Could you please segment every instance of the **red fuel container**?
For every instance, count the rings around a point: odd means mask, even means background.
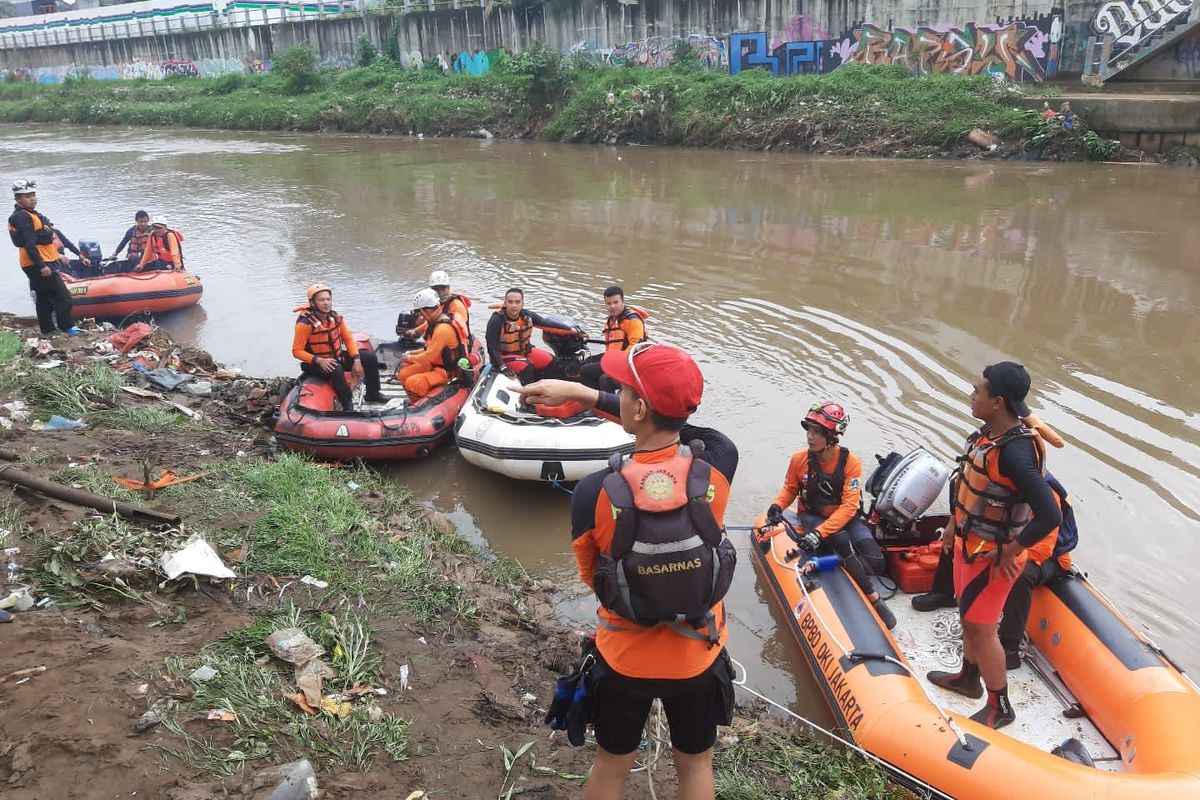
[[[941,545],[939,540],[926,545],[890,550],[888,556],[891,574],[902,591],[910,594],[927,592],[932,589],[933,580],[940,554]]]

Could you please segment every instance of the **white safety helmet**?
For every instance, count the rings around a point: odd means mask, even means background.
[[[435,291],[429,287],[418,291],[415,297],[415,303],[414,307],[418,309],[426,309],[438,307],[441,303],[440,299]]]
[[[31,194],[36,193],[36,181],[29,179],[22,179],[14,182],[12,188],[14,195]]]
[[[429,279],[429,287],[440,286],[451,286],[450,278],[447,272],[443,270],[437,270],[432,272]]]
[[[167,217],[164,215],[154,215],[151,219],[151,226],[160,225],[165,227],[169,227]]]

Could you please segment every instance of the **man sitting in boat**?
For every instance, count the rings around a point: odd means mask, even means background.
[[[395,376],[408,393],[410,401],[414,402],[461,374],[460,362],[467,357],[466,344],[468,334],[459,321],[446,313],[442,302],[434,289],[422,289],[415,297],[415,311],[420,317],[419,327],[426,329],[425,339],[426,345],[422,350],[405,352],[401,357],[401,365]]]
[[[998,631],[1000,641],[1004,651],[1006,670],[1017,670],[1022,664],[1020,651],[1035,589],[1067,574],[1072,566],[1071,552],[1078,543],[1077,522],[1066,490],[1056,478],[1047,473],[1046,478],[1053,491],[1062,516],[1062,524],[1027,550],[1027,563],[1015,582],[1005,603]],[[958,605],[954,592],[952,551],[942,550],[934,575],[932,591],[912,597],[912,606],[919,611],[929,611]],[[1053,431],[1033,417],[1026,417],[1025,423],[1041,433],[1048,442],[1062,441]]]
[[[184,237],[179,231],[170,229],[166,216],[156,214],[151,223],[150,235],[140,261],[132,270],[138,272],[161,270],[183,270],[183,263],[181,244]]]
[[[767,513],[768,522],[779,519],[783,510],[796,501],[799,518],[804,531],[803,547],[811,552],[832,552],[838,555],[847,571],[856,582],[888,629],[895,627],[896,618],[872,584],[871,575],[883,573],[884,560],[880,547],[860,515],[862,470],[861,460],[838,442],[848,425],[849,417],[841,405],[830,401],[813,404],[802,422],[807,438],[807,449],[796,452],[790,460],[784,484]]]
[[[603,330],[603,335],[606,351],[625,351],[648,338],[644,323],[649,316],[645,310],[626,303],[622,287],[614,285],[607,288],[604,293],[604,300],[608,315]],[[580,381],[591,388],[598,388],[604,376],[600,365],[601,355],[596,355],[587,359],[582,368]],[[603,388],[613,388],[610,383]]]
[[[971,719],[995,729],[1005,726],[1016,718],[1008,697],[1004,651],[998,636],[998,622],[1015,581],[1024,569],[1030,549],[1062,524],[1062,516],[1045,471],[1045,451],[1040,434],[1023,422],[1031,413],[1024,401],[1030,387],[1030,377],[1022,365],[1005,361],[985,368],[975,383],[970,398],[972,415],[985,424],[967,439],[967,449],[951,479],[951,516],[943,536],[943,550],[953,550],[954,584],[963,631],[963,662],[958,672],[930,671],[926,677],[934,684],[976,699],[987,689],[987,703]]]
[[[540,378],[540,371],[550,366],[554,357],[547,351],[532,345],[531,340],[533,329],[546,327],[547,323],[538,313],[524,308],[523,289],[513,287],[506,292],[503,307],[495,311],[489,320],[486,333],[486,340],[488,356],[494,369],[501,370],[515,376],[523,383],[530,383]]]
[[[110,273],[122,273],[131,271],[140,263],[150,236],[150,218],[146,210],[138,210],[135,215],[135,225],[129,228],[111,255],[116,259],[128,245],[128,254],[126,258],[115,260],[107,270]]]
[[[450,284],[450,277],[445,270],[436,270],[430,274],[429,287],[434,291],[438,298],[441,312],[456,321],[463,331],[470,332],[469,316],[470,299],[466,296],[452,291]],[[426,334],[427,324],[422,318],[409,334],[412,338],[420,338]]]
[[[332,308],[332,289],[325,284],[314,284],[307,289],[308,305],[296,309],[300,314],[295,325],[292,353],[301,363],[301,370],[305,374],[330,380],[343,411],[353,410],[352,392],[345,376],[345,370],[351,370],[356,379],[365,381],[367,391],[364,400],[373,403],[386,403],[387,399],[380,392],[379,364],[374,352],[360,350],[345,319]]]

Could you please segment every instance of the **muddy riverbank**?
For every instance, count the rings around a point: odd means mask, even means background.
[[[764,70],[748,70],[735,75],[704,71],[696,60],[680,59],[669,69],[604,68],[537,48],[505,59],[484,76],[444,75],[437,69],[402,69],[383,58],[369,66],[338,73],[321,70],[301,53],[277,61],[271,74],[159,81],[98,81],[82,77],[54,86],[12,82],[0,85],[0,121],[149,126],[173,125],[236,130],[312,131],[490,138],[536,138],[563,142],[664,145],[884,157],[1052,160],[1140,160],[1144,157],[1088,130],[1085,118],[1044,117],[1030,100],[1049,95],[1046,89],[976,77],[945,75],[915,77],[903,68],[848,66],[829,74],[774,79]]]
[[[435,798],[505,796],[576,798],[590,762],[592,747],[571,748],[540,725],[553,680],[573,663],[579,634],[554,616],[555,585],[460,539],[447,519],[415,500],[407,490],[362,467],[331,469],[277,453],[258,420],[271,411],[282,381],[246,378],[156,331],[125,354],[113,349],[112,332],[91,326],[78,338],[39,339],[29,320],[2,314],[0,321],[0,447],[19,456],[10,467],[181,517],[179,524],[159,527],[87,510],[4,483],[0,530],[7,559],[18,565],[4,593],[27,586],[39,603],[0,628],[0,778],[6,799],[138,796],[169,798],[262,797],[275,785],[263,774],[271,764],[308,759],[324,797]],[[720,797],[824,796],[900,797],[873,768],[794,733],[748,704],[721,741],[717,759]],[[266,636],[285,629],[300,629],[322,648],[330,672],[316,689],[299,681]],[[198,534],[234,576],[167,578],[159,559]],[[192,375],[190,391],[165,392],[138,382],[127,368],[132,359]],[[669,796],[673,778],[668,758],[648,760],[659,796]],[[77,430],[45,429],[53,414],[87,425]],[[645,771],[631,780],[629,797],[649,797]],[[184,480],[155,490],[127,488],[114,481],[168,483]]]

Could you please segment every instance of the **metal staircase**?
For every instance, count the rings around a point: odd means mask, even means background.
[[[1200,29],[1200,0],[1128,0],[1128,2],[1108,2],[1099,9],[1092,20],[1091,27],[1094,35],[1088,39],[1083,68],[1083,83],[1099,85],[1136,66],[1183,38]]]

